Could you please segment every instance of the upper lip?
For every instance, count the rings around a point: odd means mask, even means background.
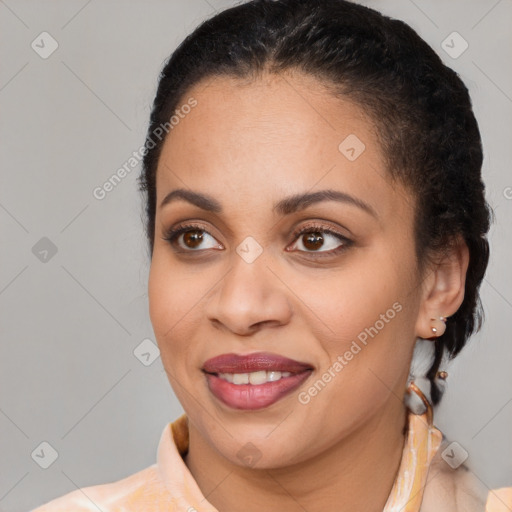
[[[223,354],[207,360],[204,364],[202,369],[208,373],[248,373],[258,371],[278,371],[294,373],[299,373],[304,371],[314,369],[311,365],[275,354],[264,352],[260,352],[243,355],[233,353]]]

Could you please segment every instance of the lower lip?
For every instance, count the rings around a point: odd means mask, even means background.
[[[215,397],[227,405],[235,409],[254,410],[264,408],[269,406],[296,389],[307,379],[312,372],[309,370],[272,382],[268,382],[259,385],[245,384],[237,385],[229,382],[213,374],[206,374],[209,389]]]

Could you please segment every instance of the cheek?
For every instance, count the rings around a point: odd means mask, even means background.
[[[397,260],[388,256],[378,258],[379,265],[374,265],[374,258],[358,258],[357,263],[334,275],[330,273],[329,278],[315,280],[314,287],[308,277],[295,278],[296,289],[309,290],[304,300],[310,319],[308,323],[319,343],[317,347],[321,350],[320,365],[317,377],[329,382],[325,387],[320,382],[317,391],[311,388],[311,396],[318,396],[317,403],[335,403],[341,400],[347,408],[355,411],[361,399],[374,404],[382,403],[392,391],[400,392],[400,383],[408,369],[408,358],[414,334],[413,325],[415,299],[410,294],[404,277],[407,273],[406,262],[402,261],[402,272],[398,273]]]
[[[151,265],[148,284],[149,314],[160,352],[161,360],[171,386],[177,398],[189,413],[196,407],[195,400],[190,398],[190,391],[199,383],[193,379],[201,378],[201,373],[189,371],[197,364],[197,351],[190,347],[190,341],[199,325],[196,310],[202,297],[206,292],[208,287],[201,291],[198,280],[188,276],[174,265],[170,265],[158,254],[154,254]]]
[[[331,310],[330,327],[335,332],[325,332],[321,339],[322,348],[325,356],[322,360],[319,376],[329,379],[327,373],[336,375],[332,389],[333,393],[346,397],[350,402],[359,400],[363,395],[369,400],[382,401],[391,389],[395,389],[403,375],[410,346],[406,314],[403,305],[399,301],[392,302],[393,296],[387,301],[382,298],[374,301],[367,300],[361,303],[344,299],[340,300],[340,309]]]
[[[366,421],[387,404],[398,406],[397,400],[401,400],[405,392],[403,388],[404,375],[408,370],[408,357],[410,349],[409,338],[406,331],[407,313],[401,304],[390,302],[366,304],[366,308],[360,308],[360,303],[346,301],[341,303],[346,313],[338,322],[330,324],[337,334],[325,333],[320,337],[323,352],[322,363],[313,379],[300,390],[299,402],[303,408],[302,414],[310,418],[312,430],[325,433],[325,444],[337,437],[347,435]]]
[[[398,280],[394,278],[395,272],[384,264],[376,265],[371,257],[362,257],[358,254],[353,263],[349,262],[335,271],[331,269],[324,274],[313,274],[309,272],[297,273],[282,277],[284,281],[292,282],[294,290],[300,300],[298,304],[298,316],[308,318],[308,325],[317,339],[321,342],[325,351],[331,355],[341,353],[350,348],[351,341],[358,339],[363,343],[381,333],[383,338],[393,329],[403,310],[404,295]]]
[[[184,340],[188,339],[191,327],[190,323],[194,313],[194,308],[200,300],[201,296],[196,280],[186,277],[183,273],[167,264],[162,256],[155,254],[153,258],[150,269],[148,285],[149,315],[162,357],[163,361],[170,361],[174,364],[180,360],[172,357],[184,352],[186,347]]]

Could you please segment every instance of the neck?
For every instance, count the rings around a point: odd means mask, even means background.
[[[343,512],[382,512],[392,488],[400,465],[405,439],[406,409],[398,402],[373,417],[353,433],[325,451],[303,463],[276,469],[254,469],[244,468],[232,463],[215,451],[190,423],[190,446],[185,462],[206,499],[220,512],[237,512],[241,510],[248,512],[274,511]]]

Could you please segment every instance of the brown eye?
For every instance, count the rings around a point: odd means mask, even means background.
[[[324,239],[320,232],[313,232],[302,235],[303,244],[306,249],[314,251],[321,248],[322,244],[324,243]]]
[[[293,248],[305,253],[317,254],[321,256],[326,256],[333,255],[349,247],[352,243],[352,241],[339,233],[326,227],[325,226],[308,226],[293,234],[298,239]]]
[[[337,252],[347,247],[352,241],[337,232],[323,228],[305,228],[295,236],[299,236],[296,249],[304,252],[319,253],[332,253]]]
[[[183,234],[183,241],[186,246],[193,249],[200,245],[203,240],[203,238],[202,231],[198,230],[191,230],[184,233]]]
[[[166,232],[162,238],[182,252],[199,252],[204,249],[218,248],[223,249],[222,245],[217,242],[213,236],[200,226],[190,225],[184,225],[173,228]],[[209,239],[212,241],[210,246],[204,244]]]

